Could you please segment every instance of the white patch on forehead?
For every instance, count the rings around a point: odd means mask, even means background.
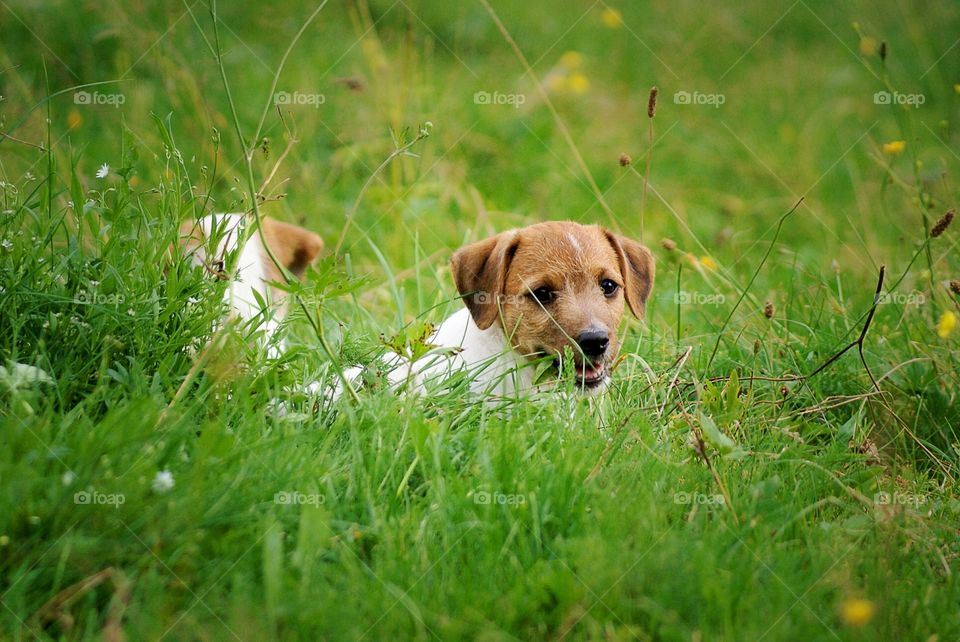
[[[572,246],[574,247],[578,254],[582,252],[582,248],[579,242],[576,238],[570,231],[566,233],[567,238]]]

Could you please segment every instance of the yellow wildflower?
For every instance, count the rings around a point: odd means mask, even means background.
[[[700,264],[706,269],[712,271],[717,271],[718,266],[714,259],[709,256],[701,256],[700,259]]]
[[[875,38],[867,36],[862,38],[859,43],[860,54],[866,57],[873,56],[877,51],[877,42]]]
[[[568,80],[568,88],[572,93],[579,94],[585,94],[589,89],[589,80],[583,73],[573,73]]]
[[[869,600],[861,598],[855,598],[853,599],[848,599],[842,604],[841,611],[841,618],[848,626],[860,627],[868,623],[872,618],[875,612],[875,604]]]
[[[939,337],[943,339],[947,339],[957,325],[957,318],[954,312],[950,311],[946,311],[941,316],[937,325],[937,332]]]
[[[609,28],[619,28],[623,23],[623,19],[621,13],[616,9],[608,7],[603,10],[601,15],[601,19],[604,25]]]
[[[892,141],[888,143],[883,144],[883,153],[889,155],[894,156],[899,154],[903,152],[906,144],[905,141],[899,140],[901,141]]]
[[[560,65],[569,69],[578,69],[582,67],[583,61],[583,56],[581,53],[574,51],[567,51],[561,56],[559,61]]]

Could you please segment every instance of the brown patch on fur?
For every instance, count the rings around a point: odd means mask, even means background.
[[[261,233],[262,239],[273,252],[277,260],[288,270],[298,278],[302,277],[307,267],[314,262],[323,247],[323,241],[317,234],[298,226],[265,218],[261,222]],[[282,280],[282,276],[265,251],[263,257],[266,263],[268,272],[273,280]]]
[[[507,232],[463,247],[452,256],[451,265],[457,288],[478,327],[484,330],[499,321],[515,350],[524,356],[561,355],[566,347],[573,349],[578,368],[586,361],[608,366],[619,350],[617,332],[626,304],[637,318],[642,318],[652,288],[655,272],[653,256],[646,247],[635,241],[612,233],[599,226],[586,226],[571,222],[547,222]],[[609,346],[604,355],[586,359],[577,346],[576,337],[591,331],[605,332],[609,338]],[[545,288],[553,294],[548,302],[539,301],[532,293],[539,288]],[[606,295],[601,284],[608,279],[618,286],[612,294]]]

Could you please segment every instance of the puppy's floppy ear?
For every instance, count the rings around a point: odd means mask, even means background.
[[[278,261],[298,278],[302,277],[306,269],[317,257],[323,247],[323,241],[317,234],[298,226],[266,218],[262,218],[261,223],[261,231],[263,240],[269,247],[276,257]],[[267,258],[268,265],[272,266]]]
[[[488,328],[499,318],[499,303],[505,289],[507,271],[519,244],[519,236],[514,229],[487,239],[470,244],[461,248],[454,253],[451,259],[451,268],[457,289],[476,324],[482,331]]]
[[[653,286],[655,274],[655,264],[653,256],[647,247],[631,239],[605,231],[606,237],[617,254],[621,273],[624,279],[624,288],[627,304],[636,318],[643,318],[645,311],[645,305]]]

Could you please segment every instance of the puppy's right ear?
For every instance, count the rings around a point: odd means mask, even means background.
[[[302,277],[307,267],[313,263],[321,251],[324,245],[320,236],[304,228],[291,224],[278,221],[264,217],[261,221],[261,235],[279,262],[298,278]],[[268,270],[276,280],[282,281],[282,275],[276,273],[276,267],[267,256],[265,261]]]
[[[499,303],[505,289],[507,271],[519,244],[519,237],[516,231],[511,230],[487,239],[464,246],[455,252],[451,259],[451,267],[456,287],[479,329],[484,330],[490,327],[499,317]]]

